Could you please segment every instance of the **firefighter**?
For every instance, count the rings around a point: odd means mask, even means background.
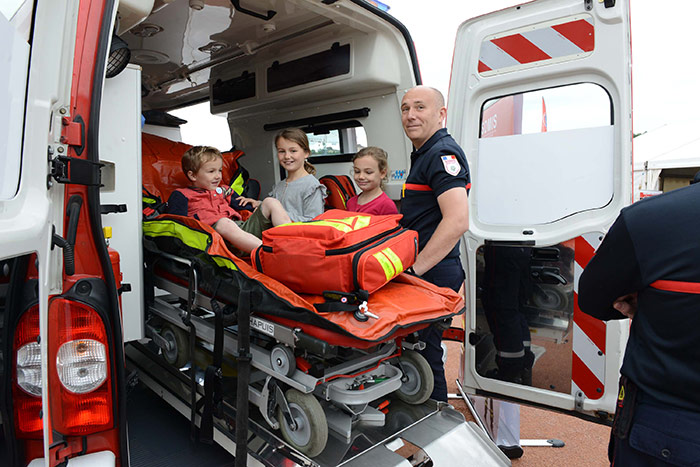
[[[415,148],[411,155],[411,167],[402,193],[401,208],[403,226],[417,231],[419,236],[419,253],[411,271],[433,284],[459,291],[463,285],[465,276],[460,259],[460,238],[468,230],[469,224],[467,197],[470,179],[468,165],[463,151],[443,126],[446,115],[446,110],[443,96],[437,89],[418,85],[406,92],[401,103],[402,124],[405,132]],[[427,346],[422,353],[432,368],[435,380],[434,390],[431,397],[436,400],[447,401],[447,392],[441,343],[444,326],[433,325],[421,331],[420,336]]]
[[[631,318],[630,335],[623,360],[617,406],[609,448],[609,460],[616,465],[694,465],[700,458],[700,332],[700,183],[658,196],[649,198],[623,209],[594,256],[580,277],[578,302],[581,310],[600,320]]]

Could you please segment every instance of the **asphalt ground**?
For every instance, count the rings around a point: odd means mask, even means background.
[[[521,458],[512,460],[513,466],[518,467],[551,466],[590,466],[599,467],[610,466],[607,457],[607,448],[610,430],[608,426],[597,424],[569,415],[520,404],[520,439],[558,439],[564,441],[565,446],[560,448],[548,447],[523,447],[524,452]],[[446,342],[448,353],[446,372],[449,393],[458,393],[456,383],[459,367],[460,344],[456,342]],[[450,403],[458,410],[464,414],[466,419],[471,420],[472,418],[464,402],[459,399],[450,399]]]

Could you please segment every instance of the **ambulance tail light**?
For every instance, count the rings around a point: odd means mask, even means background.
[[[12,387],[14,407],[14,419],[17,438],[28,439],[43,439],[42,404],[41,348],[39,342],[39,305],[34,305],[21,316],[15,330],[13,342],[13,379],[15,383]]]
[[[104,322],[97,311],[86,304],[62,298],[56,298],[49,305],[49,361],[53,363],[49,368],[49,378],[52,390],[50,395],[51,399],[52,421],[53,429],[67,436],[74,435],[85,435],[105,430],[113,426],[112,386],[110,371],[109,343]]]

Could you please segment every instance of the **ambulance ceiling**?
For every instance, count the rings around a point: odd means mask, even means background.
[[[208,98],[208,81],[213,67],[249,61],[265,52],[270,53],[277,47],[285,47],[325,35],[349,29],[318,13],[333,14],[333,9],[321,3],[311,5],[316,11],[303,7],[304,1],[284,0],[156,0],[150,17],[120,36],[128,43],[131,50],[131,62],[142,66],[143,109],[174,107]],[[240,7],[235,9],[234,2]]]

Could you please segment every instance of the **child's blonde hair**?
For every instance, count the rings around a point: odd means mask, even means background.
[[[305,152],[310,155],[310,147],[307,135],[303,130],[296,128],[291,129],[286,129],[279,132],[275,137],[275,145],[282,138],[295,143]],[[316,168],[305,159],[304,164],[304,168],[306,172],[312,175],[316,175]]]
[[[378,168],[380,172],[384,171],[385,173],[381,180],[380,185],[383,188],[385,184],[388,180],[388,156],[386,152],[382,149],[378,147],[374,147],[370,146],[362,149],[355,154],[352,158],[352,163],[357,159],[368,156],[372,157],[378,164]]]
[[[218,158],[223,159],[221,152],[216,148],[209,146],[194,146],[186,151],[183,155],[181,161],[181,166],[183,171],[189,180],[189,172],[196,174],[204,163],[214,160]]]

